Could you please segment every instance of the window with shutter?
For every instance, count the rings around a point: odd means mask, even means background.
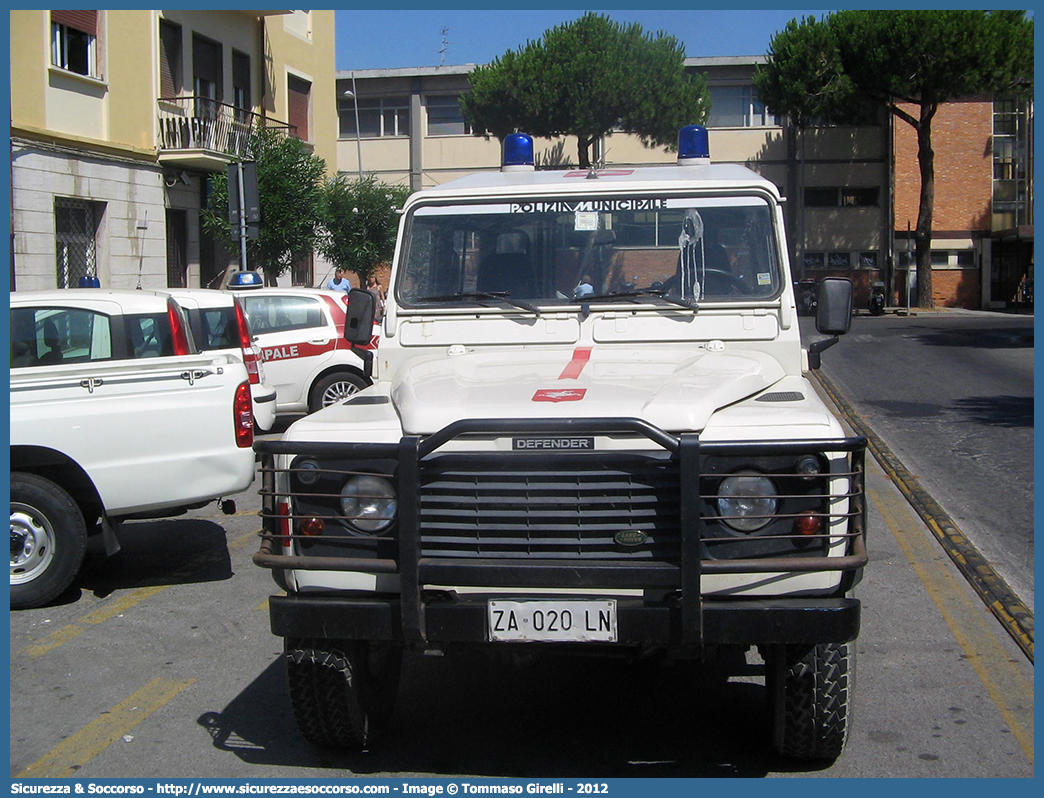
[[[243,53],[233,50],[232,58],[233,90],[233,106],[245,111],[251,110],[250,69],[250,57]]]
[[[193,36],[193,70],[194,80],[193,89],[196,100],[195,116],[203,118],[217,117],[217,104],[222,102],[222,54],[221,45],[198,36]]]
[[[74,29],[93,37],[97,37],[97,26],[98,10],[52,10],[51,15],[52,22]]]
[[[98,10],[52,10],[51,15],[51,33],[52,65],[84,76],[99,77],[97,64]]]
[[[294,134],[297,138],[305,141],[309,140],[308,121],[311,83],[291,75],[288,78],[288,108],[289,124],[297,129]]]
[[[182,30],[180,26],[161,20],[159,24],[160,68],[160,98],[170,98],[177,97],[181,92],[183,84],[182,65]]]

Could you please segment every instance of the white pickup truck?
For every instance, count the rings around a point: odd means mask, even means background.
[[[10,406],[11,608],[37,607],[54,599],[72,584],[82,564],[88,534],[102,534],[108,554],[119,550],[115,529],[122,520],[168,516],[247,489],[254,477],[253,422],[250,385],[243,358],[197,352],[185,313],[172,297],[162,292],[75,289],[56,291],[16,292],[10,295],[11,393]]]
[[[285,594],[270,598],[271,630],[284,639],[292,705],[301,733],[316,744],[360,748],[390,714],[403,649],[435,654],[459,645],[506,653],[564,649],[588,655],[704,659],[760,653],[770,706],[763,734],[782,754],[803,758],[838,757],[848,733],[860,604],[851,594],[865,563],[864,439],[849,437],[807,379],[822,350],[850,328],[852,281],[826,278],[819,285],[817,330],[829,337],[802,347],[778,188],[744,166],[710,164],[706,130],[693,126],[680,135],[678,165],[598,170],[535,171],[528,136],[507,137],[503,170],[473,175],[413,194],[404,207],[372,387],[293,424],[279,441],[261,441],[264,538],[254,562],[272,570]],[[369,339],[372,307],[365,292],[351,292],[345,334],[358,345]]]

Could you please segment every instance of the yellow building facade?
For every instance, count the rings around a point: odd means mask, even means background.
[[[300,139],[336,173],[337,117],[330,100],[335,86],[334,11],[99,10],[95,11],[25,10],[10,12],[11,93],[12,290],[75,287],[84,278],[96,277],[103,286],[115,288],[199,287],[211,284],[237,256],[203,234],[199,219],[210,177],[246,155],[248,133],[257,126],[272,127]]]

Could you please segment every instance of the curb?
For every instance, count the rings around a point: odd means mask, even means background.
[[[979,596],[1032,663],[1034,659],[1034,615],[961,531],[945,511],[927,492],[881,439],[877,437],[862,418],[825,375],[819,369],[812,372],[824,390],[856,433],[867,438],[868,447],[887,475],[899,489]]]

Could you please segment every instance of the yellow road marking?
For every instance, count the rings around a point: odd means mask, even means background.
[[[30,656],[37,657],[42,655],[73,638],[79,635],[83,631],[78,625],[70,625],[57,630],[43,639],[41,642],[28,646],[24,651]]]
[[[938,549],[920,530],[920,524],[912,521],[908,504],[899,497],[893,498],[868,487],[867,491],[941,615],[968,659],[993,702],[1016,738],[1031,764],[1034,760],[1033,747],[1033,728],[1034,698],[1033,687],[1020,671],[1012,665],[1011,657],[999,641],[974,603],[949,570],[942,566],[930,567],[932,563],[941,562]]]
[[[18,778],[61,778],[75,775],[77,770],[123,736],[191,684],[193,680],[178,682],[163,678],[157,678],[69,738],[39,760],[18,774]]]
[[[137,589],[111,602],[107,602],[100,608],[88,614],[75,623],[68,625],[57,630],[38,642],[28,646],[23,652],[34,658],[43,655],[78,635],[83,631],[82,624],[98,624],[126,610],[144,600],[170,587],[169,584]]]
[[[135,590],[98,609],[81,619],[80,623],[98,624],[137,604],[143,600],[168,589],[171,585],[159,585]]]
[[[261,531],[259,530],[255,530],[228,541],[227,548],[239,548],[247,546],[252,543],[259,544]]]

